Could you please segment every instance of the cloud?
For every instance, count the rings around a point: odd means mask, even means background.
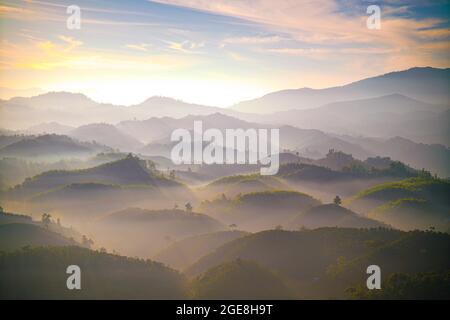
[[[203,52],[199,51],[197,50],[205,46],[205,42],[194,42],[187,40],[180,42],[168,41],[164,41],[168,46],[168,48],[174,51],[191,54],[198,54]]]
[[[283,40],[283,38],[279,36],[246,36],[244,37],[239,37],[227,38],[222,41],[223,44],[266,44],[275,43],[279,42]]]
[[[64,50],[68,51],[73,49],[82,45],[83,43],[82,41],[76,40],[74,38],[62,35],[61,34],[58,38],[67,44],[68,44],[68,47]]]
[[[142,44],[128,44],[124,46],[127,48],[132,49],[134,50],[148,52],[148,47],[151,45],[144,43],[140,43]]]
[[[442,52],[432,52],[424,49],[424,43],[445,43],[450,35],[450,30],[444,26],[446,21],[439,19],[423,19],[413,18],[410,7],[404,4],[391,1],[382,5],[381,24],[381,30],[369,30],[366,26],[366,21],[368,17],[365,4],[341,6],[340,1],[326,0],[307,1],[289,0],[250,0],[244,1],[222,0],[156,0],[156,2],[185,7],[206,12],[239,18],[252,22],[265,28],[268,32],[288,34],[292,40],[307,48],[270,48],[268,52],[288,54],[294,56],[312,56],[316,54],[338,53],[353,55],[357,50],[361,54],[386,54],[386,66],[394,67],[389,61],[398,61],[405,55],[417,57],[409,60],[418,63],[433,63],[433,57],[437,54],[444,54],[445,45],[435,46],[436,50]],[[228,38],[223,41],[222,46],[229,43],[248,44],[268,44],[276,42],[277,38],[249,37],[238,38]],[[398,60],[387,56],[396,55]]]

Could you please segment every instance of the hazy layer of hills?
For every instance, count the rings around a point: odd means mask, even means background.
[[[230,225],[237,225],[238,229],[249,231],[259,231],[274,228],[280,225],[284,225],[298,213],[321,203],[309,195],[295,191],[277,190],[273,191],[267,191],[242,194],[230,199],[224,197],[220,197],[211,201],[203,201],[199,208],[201,212],[207,213]]]
[[[360,212],[365,213],[370,217],[389,224],[397,228],[406,230],[434,228],[443,231],[448,231],[450,226],[450,202],[448,197],[450,190],[450,182],[445,180],[425,178],[410,178],[410,179],[378,185],[362,191],[350,199],[349,206]]]
[[[371,264],[376,264],[386,271],[385,277],[394,272],[400,273],[413,274],[432,271],[443,272],[450,267],[448,256],[450,242],[449,235],[431,233],[415,232],[407,233],[385,229],[358,230],[354,229],[332,228],[292,232],[284,231],[265,231],[240,238],[225,244],[210,254],[205,256],[186,270],[188,275],[201,274],[207,270],[238,259],[255,261],[261,266],[274,271],[295,291],[297,298],[346,298],[348,287],[363,285],[366,279],[366,267]]]
[[[436,104],[448,104],[450,97],[448,90],[450,83],[450,69],[420,68],[413,68],[403,71],[390,73],[375,77],[362,80],[342,86],[323,89],[312,89],[308,88],[278,91],[257,99],[239,103],[232,107],[236,110],[245,112],[266,113],[292,109],[308,109],[339,101],[344,101],[378,97],[393,94],[399,94],[411,97],[411,98]]]
[[[114,248],[121,253],[130,256],[151,257],[168,245],[175,241],[191,236],[224,230],[225,226],[220,222],[213,218],[207,215],[177,209],[167,210],[146,210],[135,208],[130,208],[107,215],[103,217],[92,226],[92,230],[96,235],[99,242],[104,246]],[[125,237],[128,241],[123,241]]]
[[[387,138],[399,136],[411,139],[415,141],[431,144],[439,143],[448,146],[450,136],[448,127],[449,117],[448,105],[434,105],[416,100],[397,94],[367,99],[334,102],[314,109],[300,110],[293,110],[278,112],[261,119],[265,122],[287,124],[306,129],[317,129],[339,134],[358,135]]]
[[[63,212],[66,217],[70,216],[73,222],[84,220],[91,220],[103,214],[116,210],[138,205],[145,207],[150,205],[154,208],[165,208],[174,204],[174,198],[183,203],[195,198],[192,192],[180,182],[174,180],[155,169],[148,162],[129,155],[122,159],[91,168],[76,170],[60,170],[48,171],[31,178],[26,179],[23,183],[1,193],[2,202],[9,203],[14,208],[20,209],[24,206],[30,213],[49,212]]]
[[[0,224],[0,236],[6,240],[2,245],[12,244],[7,250],[24,247],[14,251],[0,252],[0,295],[2,299],[176,299],[184,298],[205,299],[291,299],[382,298],[387,299],[442,298],[447,297],[450,243],[450,235],[433,232],[405,232],[384,228],[366,229],[326,228],[296,231],[273,230],[250,234],[236,231],[208,233],[191,237],[182,237],[155,257],[183,266],[189,263],[184,275],[153,261],[145,261],[107,253],[103,250],[94,251],[76,246],[67,246],[72,241],[46,229],[32,224],[7,223]],[[146,212],[142,210],[115,213],[105,219],[119,223],[113,233],[121,235],[113,237],[124,244],[134,242],[153,244],[154,239],[150,239],[161,225],[161,221],[176,220],[180,217],[172,212]],[[365,289],[366,267],[372,264],[378,264],[383,270],[382,290],[375,296]],[[67,290],[65,268],[72,264],[78,264],[83,270],[83,291]],[[142,228],[154,228],[145,233],[126,234],[131,220],[143,224]],[[29,220],[23,216],[1,214],[16,219]],[[180,212],[186,218],[196,214]],[[33,272],[29,273],[29,265],[33,265]],[[185,230],[187,225],[177,225]],[[158,221],[155,226],[149,221]]]
[[[384,225],[378,221],[363,217],[362,217],[348,209],[335,204],[327,204],[313,207],[297,216],[289,223],[289,227],[294,229],[303,227],[312,229],[322,227],[331,227],[356,228],[372,228],[383,227]]]
[[[110,148],[100,144],[88,142],[81,142],[62,135],[51,134],[47,135],[18,137],[14,141],[0,148],[0,157],[8,157],[31,158],[35,160],[57,160],[63,157],[69,158],[70,157],[84,157],[111,150]]]
[[[56,233],[32,224],[16,223],[11,223],[9,224],[0,224],[0,251],[12,251],[31,244],[38,246],[63,246],[76,245],[76,241],[72,241]]]
[[[163,97],[153,97],[138,105],[124,106],[98,103],[81,94],[54,92],[28,98],[18,97],[0,102],[0,298],[95,299],[248,299],[355,298],[359,299],[448,298],[450,261],[449,144],[449,69],[415,68],[363,80],[336,88],[284,90],[225,109],[191,104]],[[259,175],[260,164],[208,165],[174,165],[170,159],[170,152],[175,143],[169,140],[174,129],[184,128],[192,134],[194,121],[202,121],[204,129],[280,129],[280,169],[274,177]],[[71,264],[80,265],[83,271],[82,291],[67,291],[65,268]],[[382,268],[382,289],[374,293],[366,289],[366,266],[377,264]]]
[[[154,260],[161,262],[174,268],[180,270],[182,270],[196,261],[203,256],[213,251],[225,243],[246,235],[249,233],[235,230],[233,231],[222,231],[192,236],[193,237],[184,238],[176,242],[170,244],[153,257]]]
[[[223,299],[227,300],[234,299],[260,299],[264,300],[271,299],[291,299],[294,297],[292,293],[289,289],[278,276],[269,270],[252,261],[237,260],[228,262],[212,268],[200,276],[193,280],[191,288],[191,296],[195,299]]]
[[[77,128],[69,132],[68,135],[82,141],[94,141],[98,143],[110,146],[110,147],[124,151],[132,151],[137,149],[142,146],[142,143],[138,140],[122,132],[112,125],[106,124],[89,124]]]

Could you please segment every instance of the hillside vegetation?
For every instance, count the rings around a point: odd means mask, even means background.
[[[213,251],[225,243],[244,236],[248,234],[247,232],[239,231],[222,231],[194,236],[182,239],[169,245],[152,258],[156,261],[159,261],[179,270],[182,270],[196,261],[203,256]]]
[[[212,268],[192,281],[191,288],[191,296],[195,299],[255,299],[286,299],[293,298],[293,295],[279,277],[269,270],[261,266],[254,262],[238,259]]]
[[[411,178],[400,181],[381,184],[360,192],[353,197],[348,201],[348,205],[355,210],[365,213],[370,217],[389,224],[397,228],[408,230],[435,228],[442,231],[447,231],[450,215],[450,182],[445,180],[430,178]]]
[[[58,246],[77,245],[76,241],[65,238],[61,235],[36,225],[30,224],[11,223],[9,224],[4,224],[0,225],[0,251],[12,251],[28,245],[39,246]]]
[[[348,298],[348,288],[364,285],[367,277],[366,270],[367,266],[373,264],[379,265],[383,271],[383,279],[396,272],[406,273],[441,272],[450,269],[450,235],[428,232],[403,232],[384,228],[367,229],[324,228],[320,229],[293,232],[277,230],[260,232],[240,238],[225,244],[187,268],[186,273],[191,276],[199,275],[211,268],[236,259],[252,260],[264,267],[274,271],[293,286],[297,298]]]
[[[91,231],[96,234],[96,239],[104,246],[108,248],[113,248],[119,252],[131,256],[137,256],[147,258],[152,256],[173,242],[187,237],[225,230],[226,228],[222,223],[206,215],[193,212],[184,211],[179,209],[163,210],[147,210],[136,208],[129,208],[105,216],[95,222],[92,227]]]
[[[281,190],[275,190],[271,191],[255,192],[245,194],[241,194],[233,198],[228,198],[224,195],[211,201],[203,201],[198,210],[214,216],[228,224],[237,225],[238,229],[249,231],[259,231],[274,228],[280,225],[283,225],[297,214],[316,205],[321,204],[318,200],[306,194],[297,191]]]
[[[50,247],[26,248],[8,253],[0,252],[0,299],[180,299],[185,297],[185,282],[183,277],[178,273],[158,263],[102,253],[79,247],[67,246],[69,247]],[[66,268],[70,265],[78,265],[82,273],[82,290],[68,290],[66,286]]]
[[[291,229],[297,229],[303,227],[309,228],[332,227],[355,228],[370,228],[383,227],[385,225],[375,220],[363,217],[344,207],[334,204],[326,204],[313,207],[305,212],[298,215],[293,219],[289,225]]]

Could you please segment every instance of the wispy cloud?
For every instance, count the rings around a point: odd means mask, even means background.
[[[168,48],[174,51],[191,54],[197,54],[202,53],[199,49],[203,48],[205,44],[204,42],[195,42],[187,40],[181,42],[165,41],[164,41],[167,45]]]
[[[214,1],[204,0],[155,0],[161,3],[186,7],[207,12],[240,18],[262,25],[269,31],[287,33],[295,40],[308,48],[273,48],[268,51],[302,56],[328,52],[345,53],[340,47],[352,47],[357,51],[362,46],[371,47],[365,54],[379,54],[383,52],[400,56],[404,54],[411,55],[414,51],[419,59],[426,57],[425,61],[433,61],[432,57],[426,56],[437,52],[417,51],[423,47],[423,43],[440,42],[447,42],[450,31],[445,25],[443,20],[434,18],[426,19],[402,15],[411,12],[412,8],[391,1],[382,5],[382,25],[381,30],[369,30],[366,26],[367,15],[363,4],[353,7],[355,11],[350,14],[341,10],[339,2],[331,0],[301,1],[283,0],[262,0],[240,1],[218,0]],[[277,42],[279,37],[244,37],[238,38],[224,39],[223,44],[234,43],[259,45]],[[386,56],[387,65],[390,61]],[[353,53],[349,49],[346,53]]]
[[[128,44],[124,46],[127,48],[132,49],[134,50],[148,52],[150,45],[145,43],[140,43],[142,44]]]
[[[222,41],[223,44],[254,44],[264,44],[275,43],[279,42],[283,40],[284,39],[280,36],[274,35],[276,36],[249,36],[239,37],[227,38]]]

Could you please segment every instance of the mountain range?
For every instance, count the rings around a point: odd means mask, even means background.
[[[240,112],[257,113],[271,113],[284,110],[295,109],[310,109],[334,102],[373,98],[381,96],[396,94],[404,95],[418,100],[425,101],[434,104],[443,104],[448,106],[450,99],[450,94],[448,90],[450,86],[450,69],[440,69],[426,67],[422,68],[413,68],[403,71],[393,72],[370,78],[365,79],[345,85],[341,86],[322,89],[315,89],[307,88],[277,91],[256,99],[238,103],[231,108]]]

